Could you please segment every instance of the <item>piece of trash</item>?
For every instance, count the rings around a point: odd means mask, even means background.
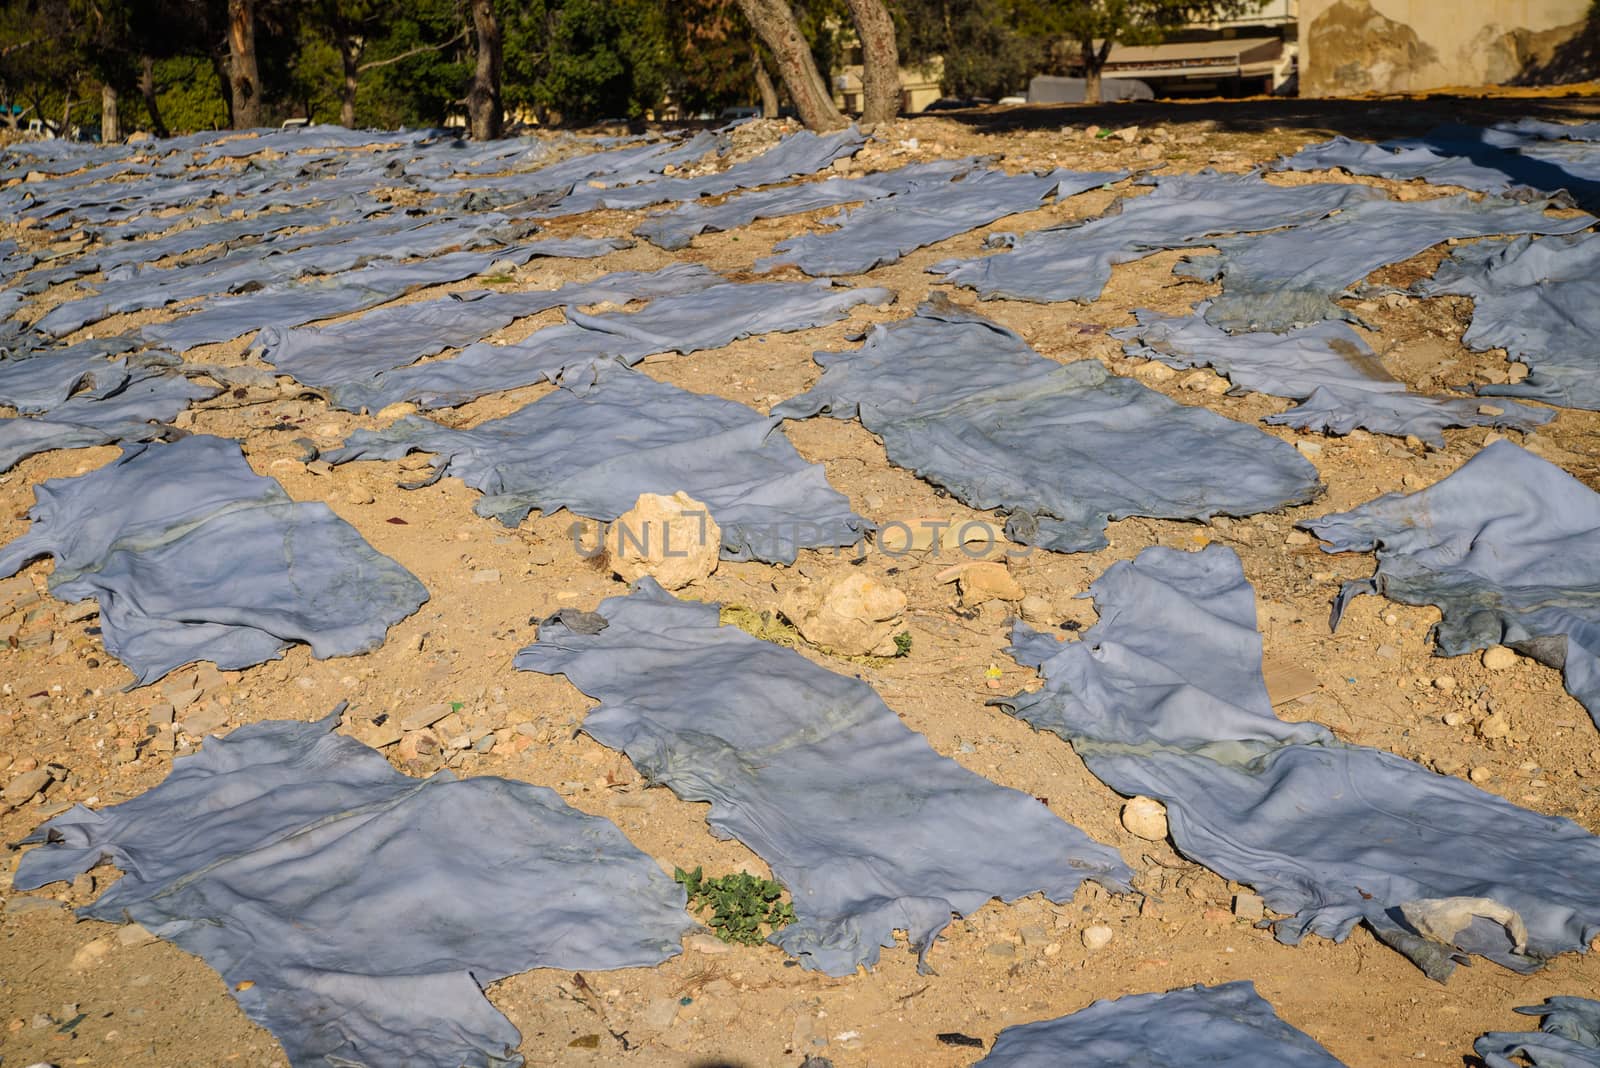
[[[976,1048],[984,1048],[984,1043],[982,1039],[957,1032],[944,1032],[936,1034],[936,1039],[942,1044],[952,1046]]]
[[[392,516],[386,520],[387,523],[393,525],[409,525],[407,521],[400,517]]]

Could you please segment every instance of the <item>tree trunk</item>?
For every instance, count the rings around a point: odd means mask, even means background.
[[[70,139],[71,123],[71,112],[73,105],[72,87],[68,85],[63,106],[62,119],[58,129],[57,136],[64,139]]]
[[[753,49],[753,62],[756,82],[761,100],[763,118],[774,119],[779,118],[780,108],[777,89],[758,49]]]
[[[119,110],[119,99],[117,89],[109,84],[102,85],[102,104],[101,137],[102,144],[120,141],[122,136],[120,127]]]
[[[153,59],[148,55],[142,55],[139,88],[148,113],[151,125],[151,132],[162,139],[171,136],[161,116],[153,75]]]
[[[901,93],[898,49],[893,21],[881,0],[847,0],[863,55],[863,122],[874,123],[892,121],[898,117],[901,105]]]
[[[774,57],[781,77],[804,125],[815,130],[830,130],[842,127],[847,123],[833,102],[831,91],[822,77],[787,0],[738,0],[739,8]]]
[[[1092,40],[1082,41],[1082,52],[1085,82],[1085,104],[1102,104],[1102,72],[1114,41],[1108,38],[1097,48]]]
[[[236,129],[256,128],[261,125],[261,106],[259,76],[254,35],[254,0],[228,0],[229,39],[229,79],[232,101],[232,126]]]
[[[354,129],[356,122],[355,114],[359,72],[359,62],[364,46],[364,39],[354,34],[346,34],[341,36],[339,43],[343,70],[343,81],[341,95],[340,124],[347,128]]]
[[[501,81],[502,57],[502,38],[493,7],[493,0],[469,0],[475,41],[475,69],[468,95],[469,128],[472,139],[481,141],[499,138],[502,132]]]

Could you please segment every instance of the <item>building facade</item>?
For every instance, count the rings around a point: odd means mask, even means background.
[[[1310,96],[1333,96],[1369,92],[1392,92],[1503,84],[1549,84],[1593,78],[1596,26],[1590,22],[1590,0],[1299,0],[1301,93]]]
[[[1256,10],[1234,19],[1194,22],[1158,45],[1113,47],[1103,73],[1107,78],[1136,80],[1147,84],[1157,97],[1235,96],[1294,92],[1296,83],[1298,14],[1304,0],[1268,0]]]

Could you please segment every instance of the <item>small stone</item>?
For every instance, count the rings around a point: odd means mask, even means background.
[[[1285,539],[1285,544],[1290,547],[1300,547],[1311,545],[1313,541],[1311,535],[1304,531],[1296,530],[1290,532]]]
[[[1014,960],[1017,955],[1017,949],[1012,943],[1005,941],[996,941],[985,947],[984,953],[985,957],[993,961],[1002,962],[1008,962]]]
[[[1457,683],[1454,677],[1447,675],[1442,675],[1432,680],[1432,686],[1436,689],[1445,694],[1449,694],[1455,690]]]
[[[403,762],[413,764],[430,762],[440,757],[443,751],[443,744],[437,734],[428,729],[408,731],[402,738],[397,749],[398,755]]]
[[[1497,711],[1486,718],[1478,725],[1477,732],[1483,738],[1489,740],[1503,738],[1510,734],[1511,728],[1509,721],[1502,712]]]
[[[1112,135],[1125,143],[1132,144],[1138,139],[1140,132],[1140,128],[1135,124],[1112,131]]]
[[[1264,918],[1265,914],[1264,902],[1261,896],[1250,893],[1235,895],[1233,902],[1233,912],[1234,916],[1253,923]]]
[[[1105,948],[1113,941],[1114,933],[1110,927],[1102,924],[1096,924],[1085,928],[1081,934],[1082,943],[1089,952],[1097,952]]]
[[[416,404],[409,402],[400,402],[385,406],[378,411],[376,418],[380,420],[393,420],[418,413],[419,409]]]
[[[501,576],[499,571],[495,569],[481,569],[474,572],[472,581],[476,584],[497,584],[501,581]]]
[[[365,744],[375,749],[381,749],[399,742],[403,736],[403,732],[395,717],[391,716],[381,724],[368,724],[356,731],[356,736]]]
[[[431,726],[448,716],[452,710],[448,703],[437,703],[410,710],[400,717],[400,729],[407,732],[420,730]]]
[[[62,903],[54,899],[38,895],[19,895],[7,898],[0,902],[3,906],[7,916],[18,916],[26,913],[53,910],[62,907]]]
[[[1408,473],[1402,477],[1402,487],[1407,490],[1413,492],[1425,489],[1428,485],[1427,480],[1413,473]]]
[[[131,763],[138,759],[138,752],[133,746],[124,746],[117,749],[114,755],[114,762],[119,765]]]
[[[1443,723],[1448,726],[1455,727],[1459,726],[1465,721],[1465,717],[1460,711],[1452,711],[1445,714],[1442,718]]]
[[[696,933],[689,936],[685,942],[686,948],[699,953],[709,955],[721,955],[731,952],[733,947],[710,934],[702,933]]]
[[[1323,450],[1323,446],[1317,443],[1303,440],[1295,442],[1295,448],[1304,456],[1309,459],[1319,457]]]
[[[214,733],[228,724],[228,710],[220,705],[207,705],[197,706],[195,711],[181,721],[180,728],[191,737],[198,737]]]
[[[109,956],[113,948],[111,940],[107,938],[97,938],[80,948],[74,955],[68,966],[73,971],[85,971],[93,967]]]
[[[1024,945],[1031,947],[1041,946],[1050,941],[1050,932],[1042,925],[1029,925],[1021,928],[1018,933],[1022,939]]]
[[[170,702],[158,702],[149,709],[148,721],[151,725],[161,728],[171,725],[174,721],[174,709]]]
[[[492,751],[496,744],[496,737],[492,732],[479,738],[472,746],[473,750],[480,754],[486,754]]]
[[[86,897],[93,894],[95,887],[94,877],[88,873],[81,873],[72,880],[72,890],[75,896]]]
[[[1386,613],[1383,617],[1383,621],[1386,626],[1393,627],[1398,624],[1399,618],[1396,613]]]
[[[1132,797],[1122,808],[1121,820],[1124,827],[1135,836],[1148,841],[1158,841],[1166,839],[1168,832],[1168,820],[1165,806],[1157,800],[1143,796]]]
[[[908,517],[900,516],[884,521],[874,535],[874,541],[877,548],[886,555],[897,557],[913,552],[928,552],[941,542],[941,536],[952,527],[951,519],[938,517]]]
[[[90,600],[68,608],[61,617],[63,622],[68,623],[82,622],[99,615],[99,608],[96,601]]]
[[[648,1031],[663,1031],[671,1027],[675,1020],[680,1007],[678,999],[669,997],[653,999],[637,1018],[638,1026]]]
[[[721,530],[705,504],[680,491],[668,496],[651,493],[641,494],[634,505],[607,528],[606,546],[613,572],[629,584],[648,574],[667,590],[675,590],[710,576],[718,566],[721,544]]]
[[[0,798],[12,805],[20,806],[44,789],[52,780],[46,769],[34,769],[14,777],[0,794]]]
[[[1197,369],[1184,376],[1179,384],[1184,390],[1220,396],[1231,388],[1231,383],[1226,379],[1209,370]]]
[[[1491,671],[1504,671],[1513,667],[1517,662],[1517,654],[1512,650],[1504,646],[1496,645],[1484,651],[1482,658],[1483,667]]]
[[[808,642],[845,656],[860,655],[894,656],[897,651],[893,636],[903,630],[902,614],[907,604],[906,594],[870,576],[857,573],[846,578],[820,594],[812,589],[798,590],[785,597],[780,605],[780,611]]]
[[[1035,625],[1048,625],[1053,612],[1051,602],[1044,597],[1034,594],[1024,598],[1021,603],[1021,613],[1024,620]]]
[[[202,696],[202,692],[196,688],[189,688],[173,692],[168,695],[175,712],[182,712]]]
[[[972,606],[995,600],[1017,602],[1025,599],[1025,592],[1010,574],[1005,564],[997,561],[981,561],[961,564],[936,576],[942,581],[948,581],[947,574],[957,579],[963,605]]]
[[[1145,161],[1155,161],[1161,159],[1165,153],[1160,145],[1152,143],[1140,147],[1137,152],[1138,159]]]
[[[1509,382],[1516,383],[1523,381],[1530,375],[1530,368],[1525,364],[1513,362],[1508,364],[1506,371]]]
[[[1134,369],[1132,376],[1148,385],[1154,385],[1169,381],[1176,377],[1177,372],[1165,364],[1155,360],[1151,360]]]
[[[130,923],[119,929],[115,936],[118,943],[125,947],[135,947],[145,945],[157,941],[157,937],[139,923]]]
[[[149,748],[152,752],[163,753],[169,753],[174,751],[176,743],[174,732],[169,727],[158,731],[156,735],[152,737],[149,743]]]
[[[1480,404],[1477,409],[1478,414],[1486,416],[1499,416],[1504,414],[1504,408],[1498,405],[1486,404]]]
[[[1394,646],[1387,644],[1380,644],[1375,651],[1375,654],[1379,659],[1392,660],[1399,658],[1399,650]]]
[[[199,664],[195,671],[194,687],[204,693],[223,688],[229,684],[229,679],[210,662]]]
[[[1479,766],[1471,769],[1469,776],[1470,781],[1476,784],[1482,784],[1493,778],[1493,771],[1489,768],[1485,766]]]

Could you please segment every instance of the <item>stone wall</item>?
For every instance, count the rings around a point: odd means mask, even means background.
[[[1301,93],[1311,97],[1497,84],[1534,84],[1578,81],[1595,77],[1600,27],[1590,15],[1590,0],[1300,0]]]

